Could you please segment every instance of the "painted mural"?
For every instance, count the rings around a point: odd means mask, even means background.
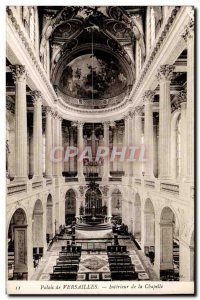
[[[127,85],[127,78],[125,72],[120,65],[119,61],[114,57],[107,53],[100,52],[96,52],[93,54],[85,54],[78,57],[71,61],[64,70],[61,77],[60,86],[61,91],[68,95],[72,97],[86,99],[102,99],[111,98],[116,96],[120,94],[126,89]]]

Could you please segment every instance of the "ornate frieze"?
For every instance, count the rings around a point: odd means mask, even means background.
[[[194,18],[191,18],[189,22],[185,27],[185,31],[182,35],[183,39],[187,42],[189,38],[190,39],[194,37]]]

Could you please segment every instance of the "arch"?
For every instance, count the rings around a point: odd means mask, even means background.
[[[27,274],[28,267],[27,269],[27,217],[25,211],[21,208],[17,208],[13,214],[10,220],[8,231],[8,277],[9,279],[22,280],[27,279],[28,275]]]
[[[54,238],[53,237],[53,203],[52,196],[50,193],[47,198],[46,209],[46,236],[47,244],[49,243],[50,239]]]
[[[150,198],[147,198],[145,202],[144,211],[147,213],[154,213],[155,214],[153,203]]]
[[[135,196],[134,208],[135,212],[134,221],[134,233],[135,237],[137,240],[141,241],[141,199],[139,194],[137,192]]]
[[[178,242],[179,236],[175,234],[177,233],[175,231],[177,219],[175,214],[171,207],[167,206],[164,206],[161,211],[160,218],[160,276],[161,280],[170,280],[171,276],[172,276],[176,277],[176,281],[179,277],[179,240]]]
[[[161,213],[161,217],[160,218],[161,222],[166,223],[166,222],[170,224],[173,223],[175,215],[173,211],[170,207],[166,206],[162,209]]]
[[[28,225],[29,221],[28,216],[28,212],[25,206],[21,205],[16,207],[15,207],[10,211],[9,216],[8,218],[7,216],[7,232],[8,232],[11,221],[15,212],[19,209],[21,209],[24,213],[26,217],[26,222]]]
[[[34,205],[32,217],[32,241],[33,251],[33,255],[38,254],[41,256],[43,256],[44,244],[44,238],[43,219],[43,213],[44,213],[42,201],[39,199],[37,199]]]
[[[64,194],[65,194],[65,197],[67,193],[72,190],[74,192],[75,196],[75,197],[79,197],[79,193],[77,189],[74,187],[69,187]]]
[[[141,199],[139,193],[136,193],[135,197],[135,201],[134,204],[137,205],[141,205]]]
[[[145,202],[144,209],[144,247],[145,253],[150,259],[152,263],[154,262],[155,252],[155,212],[154,208],[153,203],[150,198],[147,198]]]
[[[172,176],[173,178],[177,178],[177,126],[180,119],[181,114],[179,110],[176,110],[173,114],[171,120],[171,155],[171,168]]]
[[[77,197],[75,189],[69,188],[71,189],[68,189],[65,195],[65,224],[68,225],[72,223],[75,219],[76,211],[76,201]]]
[[[38,211],[43,213],[43,205],[41,200],[39,199],[37,199],[34,205],[33,212],[33,214]]]
[[[51,206],[52,205],[53,207],[53,199],[51,194],[49,193],[47,197],[47,206]]]
[[[97,209],[102,207],[102,194],[99,188],[90,188],[86,191],[85,196],[85,204],[86,208],[90,208],[89,209],[93,207],[94,205]]]
[[[120,194],[121,192],[122,198],[124,197],[124,193],[121,187],[117,186],[113,186],[111,187],[110,188],[109,195],[112,196],[112,193],[116,191],[117,190],[119,190]]]
[[[116,188],[112,191],[111,196],[111,206],[112,216],[116,219],[117,219],[118,222],[121,222],[122,218],[122,194],[119,188]]]
[[[173,223],[177,231],[179,231],[180,226],[180,222],[178,214],[172,205],[167,205],[167,207],[164,203],[160,208],[159,220],[161,221],[163,213],[165,214],[167,212],[163,210],[167,208],[170,210],[171,210],[174,215]]]

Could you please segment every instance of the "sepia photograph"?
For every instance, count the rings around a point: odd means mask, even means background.
[[[6,104],[5,112],[6,146],[6,242],[6,293],[10,295],[47,294],[78,295],[195,294],[195,188],[194,168],[195,152],[195,7],[191,6],[33,6],[6,6],[5,8],[6,50]]]

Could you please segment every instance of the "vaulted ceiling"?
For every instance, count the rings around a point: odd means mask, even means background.
[[[123,100],[125,92],[130,90],[135,80],[135,70],[134,55],[132,59],[126,50],[126,47],[130,47],[134,51],[135,40],[139,40],[141,48],[145,49],[144,43],[144,37],[145,7],[82,7],[78,6],[62,7],[58,6],[46,7],[39,7],[41,39],[40,54],[42,58],[48,42],[50,46],[50,55],[51,59],[50,68],[50,75],[52,83],[61,97],[72,104],[79,105],[86,103],[88,108],[89,101],[97,100],[93,106],[107,106],[113,101],[106,101],[105,99],[114,99],[115,104]],[[80,98],[82,102],[76,100]]]

